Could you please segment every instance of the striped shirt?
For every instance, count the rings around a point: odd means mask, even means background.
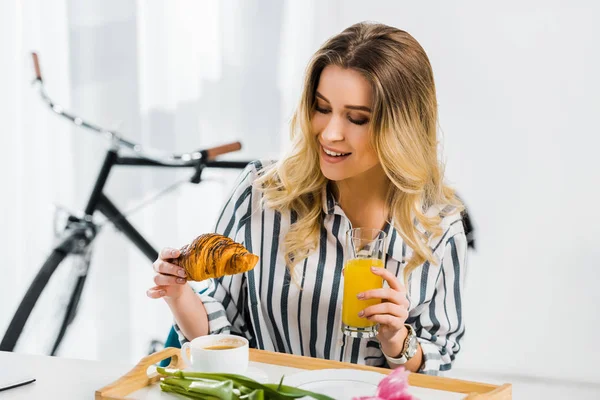
[[[330,191],[324,188],[323,216],[317,249],[295,267],[296,283],[292,281],[284,259],[283,240],[295,218],[295,213],[281,213],[263,205],[261,191],[252,186],[264,164],[260,162],[252,162],[241,174],[217,221],[215,232],[225,235],[242,244],[260,258],[255,268],[245,273],[211,280],[208,290],[200,295],[208,315],[210,333],[232,333],[247,336],[253,348],[384,367],[386,360],[376,339],[361,339],[344,336],[341,330],[341,305],[343,290],[342,270],[345,257],[344,235],[350,227],[350,222]],[[467,244],[460,213],[450,213],[450,207],[440,208],[432,207],[427,214],[436,213],[442,215],[443,236],[430,239],[429,244],[439,264],[434,266],[427,262],[413,270],[408,280],[407,293],[410,302],[408,323],[414,327],[423,351],[424,361],[420,372],[434,374],[451,368],[451,364],[460,349],[460,341],[465,331],[462,313],[462,304]],[[413,253],[390,223],[385,226],[388,241],[385,267],[403,282],[403,269]],[[188,341],[175,323],[175,328],[182,343]]]

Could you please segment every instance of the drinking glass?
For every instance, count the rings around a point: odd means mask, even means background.
[[[372,305],[379,304],[381,299],[358,300],[357,294],[366,291],[383,287],[383,278],[372,273],[371,266],[383,268],[385,264],[386,244],[386,233],[380,230],[361,228],[354,228],[346,231],[346,249],[347,259],[344,266],[344,274],[343,278],[344,288],[342,303],[342,330],[345,335],[360,338],[368,338],[376,336],[378,332],[378,324],[358,316],[359,312]]]

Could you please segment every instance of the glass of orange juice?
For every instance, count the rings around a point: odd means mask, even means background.
[[[380,303],[381,299],[358,300],[357,295],[362,292],[383,287],[383,279],[372,273],[371,266],[383,268],[385,263],[386,245],[386,233],[380,230],[361,228],[354,228],[346,231],[346,250],[347,260],[344,266],[344,290],[342,302],[342,330],[345,335],[360,338],[368,338],[376,336],[378,332],[378,324],[358,316],[359,312],[372,305]]]

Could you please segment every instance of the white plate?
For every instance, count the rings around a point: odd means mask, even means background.
[[[325,369],[302,372],[284,377],[283,385],[292,386],[302,389],[307,390],[326,395],[339,400],[349,400],[355,397],[364,396],[374,396],[379,383],[386,375],[375,372],[349,369]]]

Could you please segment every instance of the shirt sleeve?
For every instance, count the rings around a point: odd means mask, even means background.
[[[209,325],[209,334],[230,333],[248,336],[249,332],[244,320],[244,314],[246,299],[246,277],[243,273],[210,280],[207,290],[199,294],[207,312]],[[234,185],[233,190],[221,211],[215,227],[215,232],[229,237],[235,241],[238,234],[244,227],[245,222],[250,219],[252,208],[252,184],[257,172],[257,163],[250,163],[242,172]],[[179,340],[182,344],[188,341],[176,323],[174,323],[174,328],[178,335]]]
[[[454,235],[447,241],[441,262],[441,270],[437,280],[434,295],[429,305],[417,319],[416,324],[416,333],[423,352],[424,360],[420,372],[431,375],[438,375],[440,371],[445,371],[450,369],[457,353],[460,351],[460,342],[465,330],[462,308],[463,300],[463,293],[466,271],[467,240],[465,234],[461,232]]]

